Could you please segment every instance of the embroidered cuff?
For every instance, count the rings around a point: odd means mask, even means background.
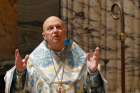
[[[25,78],[26,72],[26,70],[22,72],[18,72],[16,69],[16,76],[15,87],[16,91],[18,91],[23,90],[25,82],[26,76]]]
[[[16,69],[16,75],[19,76],[23,76],[25,73],[25,71],[21,72],[18,72]]]
[[[98,73],[98,69],[94,70],[96,71],[91,71],[88,67],[87,70],[89,74],[90,75],[94,75]]]

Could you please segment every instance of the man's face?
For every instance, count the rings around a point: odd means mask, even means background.
[[[54,17],[55,18],[51,18],[46,21],[43,26],[43,28],[44,32],[42,33],[44,38],[48,43],[48,44],[52,44],[50,45],[55,44],[63,44],[66,37],[66,33],[63,22],[59,19]]]

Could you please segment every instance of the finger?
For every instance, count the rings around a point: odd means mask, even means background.
[[[95,59],[98,64],[99,61],[99,54],[100,48],[98,47],[96,47],[94,54],[94,61]]]
[[[93,53],[87,53],[86,58],[88,60],[90,60],[93,55]]]
[[[99,56],[99,52],[100,48],[98,47],[97,46],[94,52],[95,56]]]
[[[25,63],[26,65],[29,58],[29,55],[26,55],[24,59],[26,61],[24,61]]]
[[[27,65],[26,63],[28,62],[24,62],[23,65],[24,70],[25,69]]]
[[[16,63],[22,62],[21,61],[22,58],[21,57],[18,49],[16,49],[15,52]]]
[[[100,48],[98,47],[96,47],[95,51],[99,52]]]

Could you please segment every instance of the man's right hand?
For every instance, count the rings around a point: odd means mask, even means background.
[[[19,72],[24,72],[26,68],[28,59],[29,57],[29,55],[26,55],[24,59],[21,58],[23,57],[21,57],[18,49],[16,49],[15,52],[15,58],[16,70]]]

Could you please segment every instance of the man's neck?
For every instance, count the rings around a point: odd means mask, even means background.
[[[54,45],[55,46],[48,45],[48,48],[52,49],[53,51],[58,52],[62,51],[64,49],[64,45],[56,45],[58,46]]]

